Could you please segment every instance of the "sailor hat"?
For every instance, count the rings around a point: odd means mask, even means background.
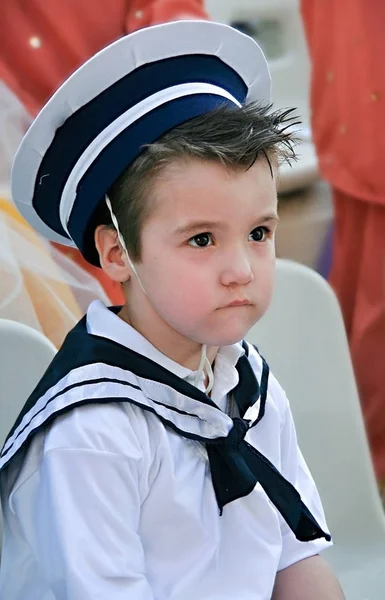
[[[89,262],[98,265],[98,257],[93,241],[94,228],[98,225],[95,214],[111,185],[138,156],[146,145],[154,142],[170,130],[191,119],[209,112],[224,103],[236,108],[254,101],[269,103],[271,94],[269,69],[262,51],[253,39],[228,26],[212,22],[186,20],[146,28],[121,38],[96,54],[69,77],[41,110],[24,137],[15,157],[11,177],[12,198],[23,217],[45,238],[65,245],[77,247]]]

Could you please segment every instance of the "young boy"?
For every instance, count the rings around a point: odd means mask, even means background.
[[[271,296],[274,266],[274,234],[277,223],[275,176],[277,161],[293,154],[290,134],[286,133],[288,114],[269,113],[270,85],[266,61],[254,41],[224,25],[187,21],[146,29],[122,39],[92,58],[63,85],[36,119],[18,151],[13,172],[13,196],[22,213],[48,239],[75,244],[90,263],[99,264],[112,280],[123,283],[125,306],[109,309],[96,302],[73,330],[22,411],[2,450],[1,490],[4,515],[4,538],[0,585],[0,596],[7,600],[127,600],[268,600],[342,599],[340,588],[318,553],[330,544],[319,495],[297,446],[294,426],[286,396],[258,352],[242,339],[267,308]]]

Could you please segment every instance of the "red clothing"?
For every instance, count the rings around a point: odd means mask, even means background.
[[[23,102],[31,114],[35,115],[61,83],[80,65],[102,48],[125,34],[149,25],[181,18],[207,18],[202,0],[22,0],[0,2],[0,78]],[[102,284],[113,302],[117,304],[123,301],[120,286],[111,281],[101,270],[90,265],[82,258],[79,252],[58,246],[64,252],[70,255],[77,263],[95,276]]]
[[[35,115],[57,87],[80,65],[102,48],[122,36],[143,27],[188,16],[192,18],[206,18],[202,0],[44,0],[13,0],[0,3],[0,79],[4,80],[25,104],[31,113]]]
[[[377,474],[380,479],[385,478],[385,371],[384,366],[385,344],[385,140],[384,130],[385,120],[385,73],[380,58],[385,55],[385,3],[381,0],[351,0],[344,2],[333,0],[300,0],[312,66],[311,106],[313,135],[323,175],[333,187],[335,215],[335,230],[332,269],[330,279],[340,301],[348,335],[370,444]]]
[[[334,186],[355,197],[385,205],[385,179],[384,172],[385,138],[384,132],[385,120],[385,71],[380,61],[385,54],[385,2],[381,0],[350,0],[346,2],[331,0],[301,0],[302,12],[312,65],[311,105],[313,134],[323,176]]]
[[[341,306],[350,343],[351,354],[361,398],[364,417],[377,475],[380,480],[385,480],[385,367],[384,363],[385,349],[385,245],[384,241],[385,223],[385,207],[357,199],[335,189],[334,194],[336,235],[332,268],[330,281],[338,296]]]

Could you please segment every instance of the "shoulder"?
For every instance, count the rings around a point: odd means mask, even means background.
[[[148,419],[152,415],[147,415],[143,410],[127,402],[111,401],[102,401],[74,407],[63,414],[57,416],[47,429],[44,442],[44,453],[56,449],[63,449],[68,448],[72,449],[97,451],[130,456],[136,455],[139,460],[141,458],[143,449],[149,436],[148,431]]]

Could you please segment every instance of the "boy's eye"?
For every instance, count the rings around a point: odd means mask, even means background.
[[[269,228],[260,226],[252,230],[250,234],[249,233],[249,238],[252,241],[258,242],[262,242],[266,241],[267,234],[269,233]]]
[[[212,237],[210,233],[201,233],[193,237],[188,241],[189,245],[193,246],[194,247],[206,247],[212,244]]]

